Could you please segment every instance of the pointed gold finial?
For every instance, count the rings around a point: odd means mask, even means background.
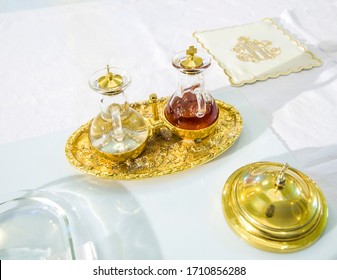
[[[160,120],[159,119],[159,114],[157,105],[157,101],[158,99],[156,94],[155,93],[151,93],[153,94],[150,94],[149,99],[149,103],[150,103],[152,107],[152,111],[153,119],[156,121]]]
[[[113,89],[117,88],[123,83],[123,79],[121,75],[111,73],[110,70],[109,65],[107,65],[107,74],[104,76],[100,77],[97,81],[100,87],[104,89],[109,89],[109,88]]]
[[[186,50],[187,58],[182,61],[181,60],[181,64],[184,68],[189,69],[193,69],[202,66],[203,62],[202,58],[194,55],[197,53],[197,48],[196,48],[193,46],[188,46],[190,47]]]
[[[285,173],[289,167],[288,163],[285,163],[283,166],[282,170],[281,170],[276,179],[275,185],[277,188],[277,190],[282,190],[284,187],[286,182]]]

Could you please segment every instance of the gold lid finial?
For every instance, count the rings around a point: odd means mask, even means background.
[[[277,190],[282,190],[284,187],[286,182],[285,173],[289,167],[288,163],[285,163],[282,168],[282,169],[278,175],[276,179],[275,186],[276,184]]]
[[[203,65],[203,61],[201,57],[195,56],[195,55],[197,52],[197,48],[196,48],[193,46],[188,46],[190,47],[186,50],[187,58],[182,61],[181,60],[181,64],[184,68],[189,69],[191,69],[198,68]]]
[[[113,89],[118,87],[123,84],[123,79],[121,75],[111,73],[109,67],[109,65],[107,65],[107,74],[104,76],[100,77],[97,81],[100,87],[105,89],[109,88]]]
[[[186,50],[186,54],[192,56],[197,53],[197,48],[196,48],[193,46],[188,46],[190,47]]]

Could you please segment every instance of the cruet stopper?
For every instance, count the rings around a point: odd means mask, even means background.
[[[187,57],[183,60],[181,61],[181,65],[186,69],[194,69],[199,67],[202,66],[203,62],[202,58],[198,56],[196,56],[197,50],[194,46],[190,46],[186,51],[186,53]]]
[[[110,89],[115,89],[119,88],[120,85],[123,84],[123,77],[117,74],[114,74],[110,72],[109,64],[108,66],[107,64],[107,71],[106,75],[101,77],[97,80],[99,87],[101,87],[103,89],[112,88]]]

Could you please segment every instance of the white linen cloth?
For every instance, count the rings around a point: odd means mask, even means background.
[[[179,1],[123,0],[111,1],[88,1],[88,2],[11,12],[0,12],[0,144],[69,128],[76,128],[98,113],[98,106],[95,94],[88,87],[88,75],[107,64],[123,68],[129,71],[133,79],[128,95],[130,102],[145,99],[154,91],[161,97],[173,94],[177,84],[176,73],[170,62],[174,53],[196,43],[192,35],[194,31],[236,26],[260,20],[267,17],[273,18],[325,62],[321,67],[287,76],[243,86],[240,91],[260,113],[267,123],[314,178],[319,182],[327,180],[332,188],[337,179],[337,77],[336,54],[337,38],[333,26],[337,26],[337,0],[319,1],[314,0],[300,1],[281,0],[273,1],[260,0],[222,1],[193,0]],[[213,90],[229,86],[228,78],[224,75],[222,69],[214,63],[206,78],[206,88]]]
[[[225,74],[229,77],[230,83],[234,86],[240,86],[247,83],[266,80],[268,78],[275,78],[281,75],[286,75],[306,69],[310,69],[321,65],[321,61],[312,53],[307,51],[305,46],[292,38],[292,35],[286,32],[271,19],[265,19],[261,21],[240,26],[212,30],[198,31],[193,34],[198,41],[212,56],[224,70]]]
[[[272,1],[260,0],[224,1],[190,0],[185,1],[117,0],[113,1],[95,1],[14,12],[0,13],[0,132],[0,143],[5,143],[67,128],[78,127],[98,112],[97,100],[87,84],[89,74],[109,64],[127,69],[134,79],[128,94],[131,101],[147,98],[149,93],[156,92],[161,96],[171,95],[177,84],[176,72],[172,67],[170,61],[174,53],[195,42],[191,35],[195,31],[240,25],[261,20],[266,17],[279,17],[285,9],[294,10],[305,23],[306,28],[319,30],[315,17],[305,16],[307,11],[318,14],[322,11],[333,11],[336,7],[336,1],[298,1],[282,0]],[[207,86],[211,91],[228,85],[228,80],[214,64],[207,77]],[[323,38],[318,40],[319,44],[328,37],[335,38],[332,28],[323,28],[319,34]],[[336,20],[332,12],[327,13],[331,17],[324,17],[324,12],[319,18],[327,27],[329,22],[333,27]]]
[[[95,95],[88,87],[88,75],[107,64],[124,68],[129,71],[134,80],[128,93],[130,102],[148,98],[150,92],[157,92],[159,96],[171,95],[177,86],[176,72],[171,65],[171,59],[174,53],[196,43],[192,36],[194,31],[213,29],[255,22],[267,17],[273,18],[317,55],[324,63],[321,67],[291,75],[243,86],[240,91],[266,122],[303,166],[302,170],[317,182],[327,196],[329,205],[335,202],[329,199],[336,196],[337,162],[337,75],[336,54],[337,38],[333,27],[337,26],[337,0],[310,0],[302,1],[282,0],[230,1],[188,0],[184,1],[124,0],[106,1],[108,0],[5,13],[0,14],[0,143],[10,142],[69,128],[75,129],[98,113],[98,105]],[[229,87],[229,83],[221,68],[214,63],[206,78],[206,87],[212,91]],[[330,221],[334,221],[337,213],[331,212]]]

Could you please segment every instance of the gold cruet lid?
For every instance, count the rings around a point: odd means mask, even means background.
[[[99,86],[103,89],[119,90],[120,87],[123,83],[123,77],[117,74],[114,74],[110,72],[110,69],[108,64],[107,66],[107,72],[105,76],[100,77],[97,81]]]
[[[324,230],[327,222],[328,210],[326,201],[322,193],[316,184],[305,174],[291,167],[287,164],[268,162],[256,162],[242,167],[233,173],[228,179],[224,187],[222,197],[223,210],[227,221],[231,227],[239,236],[250,244],[260,249],[281,253],[291,252],[306,248],[312,244],[320,237]]]
[[[186,53],[187,57],[179,63],[186,69],[193,69],[201,67],[203,64],[203,60],[201,57],[197,56],[196,57],[197,52],[197,48],[196,48],[193,46],[189,46],[189,47],[186,51]]]

